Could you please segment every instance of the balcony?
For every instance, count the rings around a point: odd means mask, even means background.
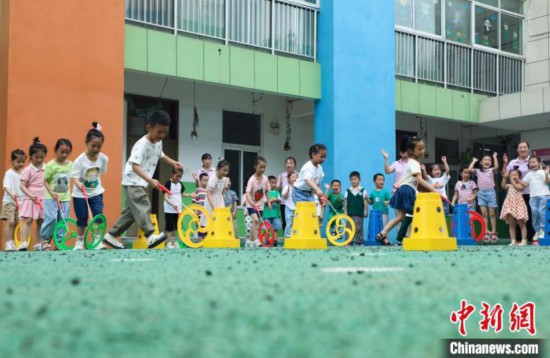
[[[273,54],[278,53],[286,54],[315,61],[316,53],[317,14],[320,9],[316,0],[160,0],[126,0],[126,21],[143,24],[161,28],[178,33],[189,33],[219,40],[229,43],[234,43],[262,49],[269,51]]]
[[[523,91],[524,58],[517,55],[507,55],[500,51],[490,51],[437,38],[400,30],[396,30],[396,75],[418,81],[437,83],[445,87],[450,87],[475,92],[493,95],[499,95],[519,92]]]

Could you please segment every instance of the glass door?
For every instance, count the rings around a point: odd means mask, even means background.
[[[231,179],[232,187],[241,199],[245,191],[249,177],[254,173],[254,161],[257,156],[259,156],[260,150],[259,148],[224,147],[224,159],[230,162],[229,178]]]

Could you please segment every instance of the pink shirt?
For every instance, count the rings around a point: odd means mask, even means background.
[[[467,180],[469,181],[465,183],[462,181],[458,181],[455,186],[455,192],[458,192],[458,198],[457,202],[460,204],[465,203],[467,203],[468,200],[472,198],[473,194],[474,191],[477,190],[477,185],[471,180]]]
[[[30,164],[22,171],[21,176],[21,181],[27,181],[27,189],[34,195],[41,199],[45,199],[45,186],[44,182],[45,166],[46,165],[42,164],[41,168],[36,168],[34,165]],[[28,197],[24,196],[24,201],[25,199],[29,200]]]
[[[390,169],[394,171],[394,184],[398,183],[403,175],[407,166],[408,162],[409,161],[405,162],[404,161],[400,159],[401,160],[395,161],[391,164]],[[397,189],[393,188],[392,191],[392,195]]]
[[[483,171],[479,169],[475,169],[475,173],[477,177],[477,186],[478,186],[480,190],[493,189],[495,188],[494,175],[494,168],[490,168],[484,171]]]
[[[246,189],[246,193],[250,193],[255,204],[260,211],[264,210],[264,205],[266,201],[266,195],[270,189],[268,177],[264,175],[260,181],[255,175],[252,175],[248,181]],[[247,200],[246,207],[252,207]]]

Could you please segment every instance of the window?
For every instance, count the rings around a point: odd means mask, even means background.
[[[441,156],[446,156],[447,158],[448,164],[452,166],[456,165],[460,165],[459,154],[459,142],[456,140],[451,140],[439,138],[435,138],[435,157],[439,164]]]
[[[501,16],[501,50],[520,55],[522,52],[522,35],[521,31],[522,27],[522,20],[516,17],[503,14]]]
[[[489,5],[495,7],[499,7],[499,0],[477,0],[477,2]]]
[[[502,9],[520,14],[523,14],[524,0],[501,0],[501,7]]]
[[[224,143],[254,146],[261,146],[261,115],[242,113],[236,112],[224,111],[223,116],[222,137]]]
[[[475,6],[475,44],[481,45],[497,49],[499,48],[499,41],[498,37],[499,29],[499,19],[498,12],[491,10],[479,6]]]
[[[426,32],[438,35],[441,35],[441,2],[432,0],[415,0],[415,28],[420,31]]]
[[[401,26],[413,28],[413,0],[395,0],[395,20],[396,24]]]
[[[471,26],[470,13],[470,2],[463,0],[448,0],[446,3],[446,16],[445,33],[448,40],[466,44],[471,44],[470,31]]]

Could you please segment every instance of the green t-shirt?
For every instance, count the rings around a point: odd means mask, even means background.
[[[338,213],[339,214],[343,214],[344,212],[344,198],[342,194],[341,193],[337,194],[336,194],[331,191],[327,196],[327,198],[331,204]],[[329,217],[336,215],[332,209],[331,207],[330,210]]]
[[[272,202],[272,209],[270,210],[266,203],[263,213],[263,218],[267,219],[268,218],[276,218],[281,217],[280,203],[278,203]],[[280,199],[280,195],[278,191],[279,190],[270,190],[268,194],[268,196],[271,201],[275,199]]]
[[[53,192],[55,192],[59,197],[60,201],[70,201],[70,180],[73,163],[69,161],[65,164],[60,164],[54,159],[47,163],[45,169],[44,177],[45,181],[49,184]],[[53,199],[53,198],[46,189],[46,199]]]
[[[379,191],[375,190],[371,191],[369,195],[369,200],[373,201],[372,202],[373,210],[377,210],[381,212],[383,214],[388,214],[388,206],[383,202],[388,201],[391,199],[391,195],[389,191],[385,189],[383,189]]]

